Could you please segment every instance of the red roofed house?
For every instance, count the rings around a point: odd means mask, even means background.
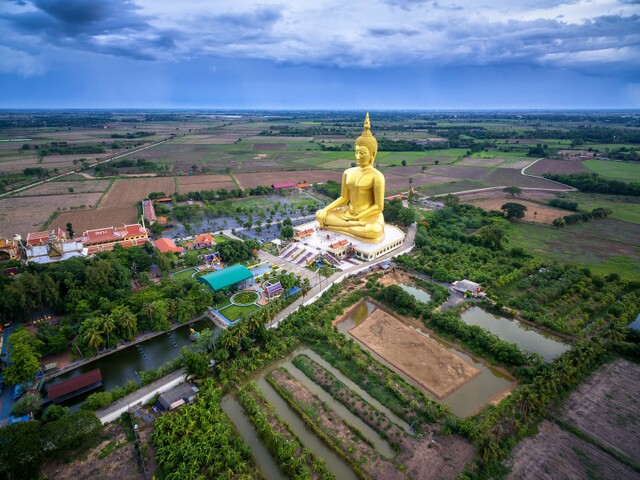
[[[175,245],[174,241],[168,238],[160,238],[152,243],[163,253],[169,252],[180,253],[184,252],[184,247],[179,247]]]
[[[88,250],[88,255],[94,254],[100,251],[107,251],[112,250],[115,245],[119,244],[125,248],[142,245],[148,241],[148,230],[140,224],[133,224],[117,227],[110,227],[88,230],[83,233],[81,240]]]
[[[345,257],[347,254],[350,246],[350,242],[346,239],[341,239],[341,240],[334,242],[330,244],[328,250],[331,254],[340,259]]]
[[[210,233],[199,235],[193,240],[193,245],[195,249],[199,249],[206,248],[216,245],[215,241]]]

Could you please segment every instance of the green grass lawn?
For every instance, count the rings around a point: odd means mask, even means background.
[[[198,271],[194,268],[189,268],[191,269],[184,270],[173,274],[173,278],[177,280],[184,280],[192,278],[192,276]]]
[[[563,263],[572,263],[590,268],[594,274],[605,275],[611,273],[617,273],[623,278],[630,280],[640,280],[640,251],[638,243],[640,236],[640,226],[611,219],[595,220],[558,229],[552,226],[536,224],[516,224],[510,231],[507,247],[521,247],[530,253],[541,257],[548,262],[557,261]]]
[[[608,208],[612,210],[611,218],[640,224],[640,198],[636,197],[611,195],[580,192],[572,192],[567,194],[564,194],[562,198],[578,202],[580,210],[591,210],[599,207]]]
[[[640,181],[640,164],[636,163],[619,162],[602,160],[587,160],[582,163],[595,172],[604,177],[626,181]]]
[[[243,306],[231,305],[219,310],[225,317],[231,321],[234,321],[242,317],[247,315],[260,308],[255,305]]]

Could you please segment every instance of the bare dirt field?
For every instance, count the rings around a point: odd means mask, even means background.
[[[587,442],[562,429],[555,424],[545,420],[539,425],[538,434],[522,441],[516,448],[507,464],[511,470],[508,480],[536,480],[561,479],[565,480],[598,479],[639,479],[640,475],[607,453]]]
[[[7,236],[12,236],[17,233],[24,237],[29,232],[40,231],[45,221],[58,209],[67,209],[93,206],[100,200],[101,193],[85,193],[81,194],[71,194],[54,196],[18,197],[0,198],[0,233]]]
[[[175,188],[174,177],[156,177],[154,178],[143,178],[125,179],[117,180],[104,197],[99,208],[124,207],[129,207],[146,198],[152,192],[164,192],[168,195],[174,194]]]
[[[30,196],[53,195],[64,195],[86,193],[103,193],[108,189],[111,183],[109,180],[88,180],[86,181],[62,182],[49,182],[21,192],[17,193],[16,196],[21,197]],[[70,187],[74,192],[69,192]]]
[[[74,230],[78,235],[87,230],[92,229],[114,226],[119,226],[126,224],[138,223],[140,220],[137,216],[137,210],[134,205],[129,207],[111,207],[96,209],[83,210],[61,213],[51,224],[51,228],[60,228],[66,230],[66,223],[72,223]]]
[[[423,386],[439,398],[443,398],[480,373],[480,370],[461,359],[436,342],[416,332],[391,315],[377,308],[361,323],[349,331],[351,335],[393,365]]]
[[[287,148],[287,144],[285,143],[254,143],[253,146],[253,150],[286,150]]]
[[[179,193],[184,193],[204,190],[221,189],[231,190],[236,188],[236,185],[228,175],[200,175],[198,176],[183,176],[177,178]]]
[[[502,186],[514,186],[525,187],[562,189],[563,187],[551,181],[541,178],[539,178],[522,175],[519,170],[511,168],[497,168],[484,178],[484,182],[485,182],[491,185]],[[526,172],[530,174],[532,172]]]
[[[577,427],[598,440],[640,463],[640,381],[640,365],[623,359],[619,359],[602,367],[576,389],[565,403],[561,414],[562,420]]]
[[[569,174],[573,173],[587,172],[591,171],[580,162],[573,160],[562,160],[544,159],[537,162],[524,172],[533,175],[542,175],[545,173]]]
[[[134,443],[127,440],[122,425],[118,423],[112,423],[103,431],[103,435],[107,437],[101,441],[99,445],[89,450],[86,455],[70,463],[65,463],[65,458],[61,458],[46,464],[43,468],[43,472],[49,480],[79,480],[83,479],[106,480],[118,480],[125,478],[132,480],[144,480],[145,477],[139,466],[135,449]]]
[[[492,171],[484,167],[470,166],[467,167],[461,166],[438,165],[428,168],[429,173],[457,179],[463,179],[481,181]]]
[[[341,181],[341,173],[336,171],[328,170],[304,170],[302,171],[268,172],[256,173],[240,173],[234,175],[241,188],[251,188],[262,185],[272,185],[276,183],[291,182],[295,182],[300,183],[304,182],[311,183],[325,182],[329,180]]]
[[[500,211],[502,206],[506,203],[517,203],[527,207],[525,214],[524,221],[536,222],[541,223],[551,224],[555,218],[567,215],[573,212],[542,205],[519,198],[511,198],[500,191],[496,198],[469,200],[461,197],[461,201],[489,211],[493,210]]]

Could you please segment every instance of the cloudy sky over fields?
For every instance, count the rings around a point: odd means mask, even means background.
[[[0,108],[126,108],[363,108],[374,109],[585,108],[640,108],[640,0],[571,0],[564,2],[545,0],[436,0],[328,0],[324,1],[282,0],[217,2],[203,0],[4,0],[0,7]]]

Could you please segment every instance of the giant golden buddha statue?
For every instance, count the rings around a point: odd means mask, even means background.
[[[342,176],[341,192],[340,197],[324,208],[316,212],[316,218],[322,228],[333,231],[347,234],[365,242],[374,243],[380,242],[384,237],[384,228],[385,224],[383,215],[385,183],[384,175],[373,166],[378,147],[377,142],[370,130],[369,114],[367,112],[364,124],[364,130],[355,142],[355,155],[357,166],[345,170]]]

